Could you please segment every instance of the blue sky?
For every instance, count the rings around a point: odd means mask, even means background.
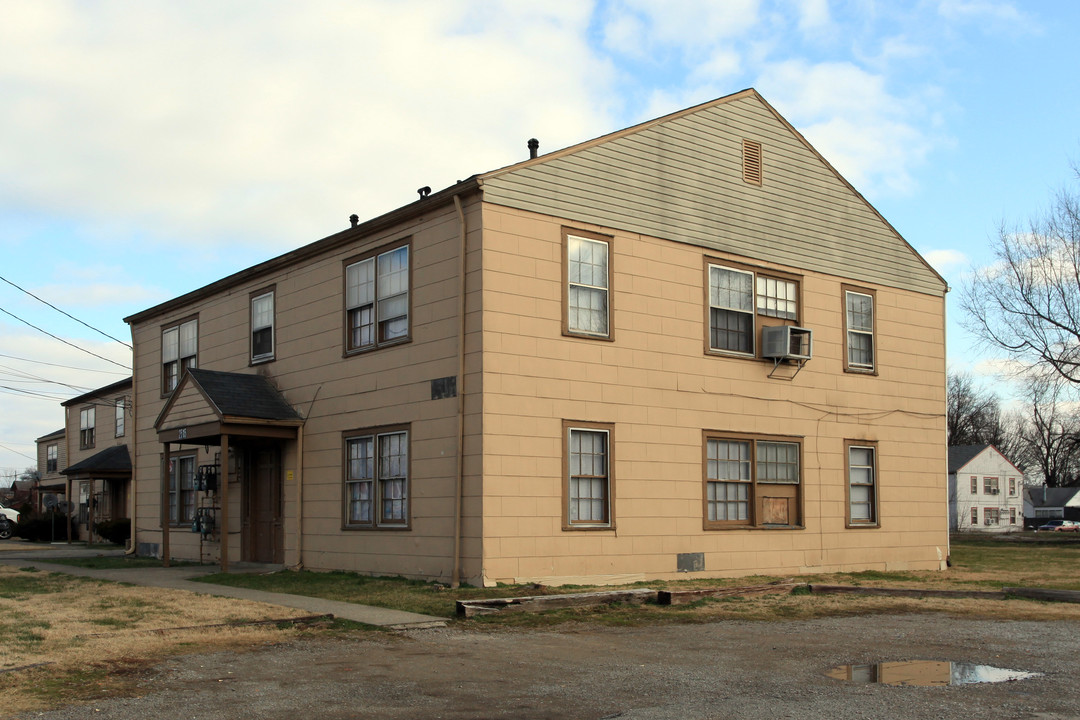
[[[1021,221],[1040,211],[1071,176],[1070,161],[1080,160],[1079,3],[1069,1],[929,0],[725,0],[548,0],[544,3],[476,0],[124,1],[0,0],[0,275],[123,341],[131,337],[122,317],[344,228],[352,212],[366,219],[412,201],[419,186],[439,187],[526,157],[525,139],[539,137],[543,153],[751,86],[761,92],[950,282],[948,359],[953,367],[986,373],[995,365],[958,326],[957,292],[968,268],[992,262],[987,245],[1002,222]],[[0,475],[34,464],[34,438],[64,426],[60,400],[124,377],[119,366],[69,347],[0,312]],[[129,349],[63,316],[6,283],[0,283],[0,308],[113,362],[130,363]]]

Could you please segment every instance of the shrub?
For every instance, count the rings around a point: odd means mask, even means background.
[[[67,518],[63,514],[50,511],[39,515],[26,515],[20,516],[20,522],[15,525],[14,535],[35,542],[67,541]],[[78,529],[73,521],[71,540],[78,540]]]
[[[130,519],[123,518],[103,522],[95,524],[95,531],[102,539],[115,544],[124,544],[131,536]]]

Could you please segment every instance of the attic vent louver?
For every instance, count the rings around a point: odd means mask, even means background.
[[[743,157],[743,180],[749,184],[762,185],[762,147],[761,143],[745,139],[742,141]]]

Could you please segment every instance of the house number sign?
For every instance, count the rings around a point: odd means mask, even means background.
[[[187,427],[182,427],[178,429],[178,439],[183,440],[187,438]]]

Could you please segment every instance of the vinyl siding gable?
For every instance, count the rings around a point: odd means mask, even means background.
[[[560,152],[481,177],[486,202],[697,245],[740,256],[938,296],[947,290],[944,282],[886,221],[847,183],[756,92],[749,91]],[[746,183],[743,178],[743,139],[762,143],[762,185]]]

